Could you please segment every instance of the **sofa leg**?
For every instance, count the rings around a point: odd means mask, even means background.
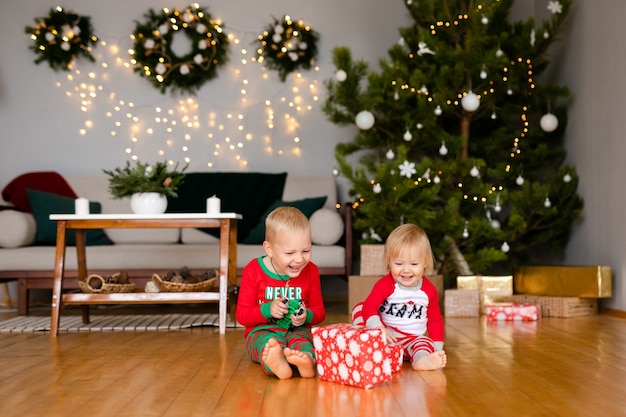
[[[18,280],[18,304],[17,309],[18,315],[28,315],[29,297],[29,290],[26,285],[26,283],[21,280]]]

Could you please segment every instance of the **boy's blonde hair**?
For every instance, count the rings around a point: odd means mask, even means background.
[[[275,209],[268,215],[265,222],[266,226],[265,240],[271,242],[275,240],[276,236],[282,233],[306,233],[310,234],[310,225],[306,216],[297,208],[288,206],[283,206]]]
[[[396,227],[390,234],[385,242],[383,259],[388,269],[390,269],[391,261],[405,251],[414,251],[424,265],[424,269],[425,275],[432,274],[434,267],[434,260],[430,242],[427,235],[423,229],[414,224],[407,223]]]

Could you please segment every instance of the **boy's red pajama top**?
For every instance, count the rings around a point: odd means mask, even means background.
[[[270,325],[274,322],[269,314],[269,304],[276,298],[285,298],[304,301],[307,311],[307,318],[305,323],[307,327],[321,323],[325,317],[325,310],[323,302],[320,279],[318,268],[314,263],[309,262],[297,277],[286,280],[279,279],[278,275],[266,269],[263,263],[264,258],[260,257],[249,262],[243,270],[236,310],[237,321],[246,328],[244,333],[245,337],[253,330],[261,326]]]

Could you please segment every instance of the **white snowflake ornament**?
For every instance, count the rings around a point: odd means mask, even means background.
[[[397,167],[400,169],[400,176],[406,176],[406,177],[411,179],[412,175],[416,174],[415,163],[405,160],[402,164]]]
[[[555,1],[549,1],[547,7],[548,10],[553,14],[560,14],[562,11],[562,4],[557,0]]]

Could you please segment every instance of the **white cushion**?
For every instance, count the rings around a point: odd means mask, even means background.
[[[0,213],[0,247],[7,248],[12,248],[30,245],[35,242],[36,232],[36,223],[33,214],[12,210],[2,210]]]
[[[313,243],[319,245],[333,245],[338,242],[344,233],[344,223],[340,214],[335,210],[323,208],[314,212],[309,219],[310,227],[311,225],[312,241]]]

